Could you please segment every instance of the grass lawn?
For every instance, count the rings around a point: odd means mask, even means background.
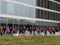
[[[60,45],[60,36],[16,36],[18,37],[12,36],[0,36],[0,45]]]

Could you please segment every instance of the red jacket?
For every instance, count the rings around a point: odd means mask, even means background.
[[[48,28],[48,31],[51,32],[53,32],[51,31],[53,30]]]

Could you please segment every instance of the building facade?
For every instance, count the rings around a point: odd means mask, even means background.
[[[8,2],[4,0],[0,0],[0,14],[8,14],[8,15],[23,16],[23,17],[32,17],[32,18],[35,18],[35,9],[34,8],[27,7],[22,5],[18,5],[19,4],[11,3],[11,2]],[[7,19],[7,18],[0,18],[0,23],[8,23],[8,24],[13,24],[13,20],[12,19]],[[18,2],[28,3],[27,4],[35,5],[36,3],[35,0],[32,0],[30,1],[30,0],[14,0]],[[28,21],[26,20],[26,21],[25,20],[22,20],[20,21],[21,24],[23,23],[23,24],[26,24],[27,23],[27,24],[30,24],[31,21]],[[14,22],[15,24],[18,24],[18,20],[14,19]],[[25,23],[26,22],[26,23]],[[28,22],[28,23],[27,22]]]
[[[53,0],[36,0],[36,4],[37,6],[49,9],[56,11],[59,11],[60,13],[60,4],[59,3],[55,3],[60,1],[55,0],[57,1]],[[60,18],[60,14],[58,13],[48,11],[36,9],[36,18],[46,19],[51,20],[55,20],[60,21],[59,16]],[[55,26],[53,25],[58,26],[58,24],[51,23],[50,25],[48,22],[47,25]],[[46,23],[43,22],[45,24],[46,26]],[[40,23],[41,25],[42,23],[42,22]],[[55,2],[54,2],[54,1],[55,1]]]
[[[30,5],[33,5],[35,7],[36,6],[41,7],[46,9],[50,9],[51,10],[60,12],[60,4],[56,3],[57,1],[55,2],[53,2],[49,0],[7,0],[9,1],[4,0],[0,0],[0,14],[8,14],[5,16],[9,15],[13,16],[11,15],[16,16],[20,16],[24,17],[33,18],[44,19],[51,20],[60,21],[59,17],[60,19],[60,13],[52,12],[53,11],[44,10],[40,9],[32,8],[32,6],[31,7],[23,5],[20,5],[20,3],[19,4],[12,2],[8,2],[11,1],[19,2],[25,3]],[[15,24],[19,25],[17,24],[30,25],[37,25],[42,26],[40,25],[47,26],[54,26],[59,27],[59,24],[58,23],[44,22],[45,21],[41,22],[43,21],[38,21],[26,20],[20,19],[22,20],[18,19],[19,20],[15,19],[8,18],[2,17],[0,17],[0,23],[3,24],[8,25],[9,24],[13,24],[11,25]],[[60,1],[58,1],[58,2],[59,2]]]

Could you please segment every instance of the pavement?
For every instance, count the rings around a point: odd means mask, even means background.
[[[57,31],[55,35],[60,35],[60,31],[58,33]]]
[[[33,32],[31,35],[29,31],[26,31],[25,36],[26,36],[33,36]],[[12,34],[15,36],[22,36],[23,35],[24,36],[23,34],[22,34],[16,33],[18,34]],[[60,32],[56,32],[55,34],[50,34],[53,35],[60,35]],[[51,33],[47,32],[47,36],[51,35],[49,34]],[[37,32],[35,32],[35,35],[38,36]],[[38,35],[43,35],[44,37],[44,33],[41,34],[41,33]]]

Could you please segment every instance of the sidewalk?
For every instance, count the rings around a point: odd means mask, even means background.
[[[31,35],[28,31],[26,31],[25,36],[29,36],[33,36],[33,32]],[[23,36],[25,35],[21,34],[17,33],[18,34],[14,34],[14,36]],[[60,32],[56,32],[55,34],[50,34],[53,35],[60,35]],[[35,32],[35,36],[38,36],[37,32]],[[49,34],[51,33],[47,32],[47,36],[51,35]],[[41,35],[40,33],[39,35]],[[42,35],[44,35],[43,33]]]
[[[58,33],[57,31],[55,35],[60,35],[60,31]]]

